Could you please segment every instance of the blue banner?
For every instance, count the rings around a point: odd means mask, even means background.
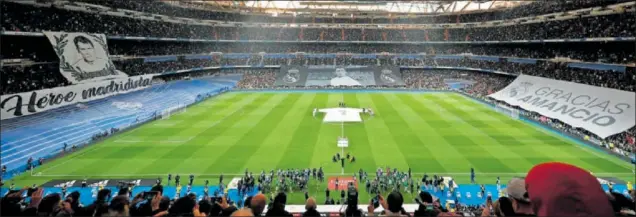
[[[537,60],[535,59],[516,58],[507,58],[507,61],[510,62],[518,63],[529,64],[536,64]]]
[[[153,57],[148,57],[144,58],[144,62],[164,62],[175,61],[177,60],[177,56],[157,56]]]
[[[276,59],[293,58],[297,55],[293,54],[286,54],[277,53],[273,54],[264,54],[264,58]]]
[[[305,56],[312,58],[335,58],[338,56],[335,54],[306,54]]]
[[[568,63],[568,67],[573,68],[591,69],[594,70],[610,70],[620,72],[625,72],[626,70],[626,66],[621,65],[617,65],[598,63],[588,63],[578,62],[574,62],[572,63]]]
[[[451,55],[437,55],[433,58],[438,59],[463,59],[464,57],[465,56]]]
[[[351,57],[351,58],[356,59],[375,59],[377,56],[374,54],[353,54]]]
[[[499,62],[499,57],[487,56],[469,56],[468,55],[469,59],[481,60],[495,62]]]
[[[228,54],[223,54],[223,58],[230,59],[238,59],[247,58],[251,57],[251,54],[247,53],[230,53]]]
[[[422,57],[422,56],[414,54],[400,54],[398,57],[402,59],[418,59]]]
[[[213,58],[211,55],[187,55],[184,57],[187,61],[188,60],[205,59],[210,60]]]

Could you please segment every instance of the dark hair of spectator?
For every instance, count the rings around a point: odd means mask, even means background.
[[[193,209],[196,204],[196,202],[189,197],[183,197],[176,200],[171,208],[170,207],[169,213],[177,215],[186,215],[191,214]]]
[[[113,199],[110,204],[109,207],[110,210],[120,213],[125,211],[126,204],[127,205],[129,205],[129,202],[127,197],[125,196],[118,196],[114,198]]]
[[[57,193],[53,193],[48,195],[43,198],[38,207],[38,213],[41,214],[48,214],[52,213],[54,208],[58,205],[61,200],[61,195]]]
[[[507,197],[502,197],[498,199],[499,206],[499,210],[495,213],[497,216],[515,216],[515,213],[513,207],[512,200]]]
[[[394,191],[388,195],[387,201],[388,209],[393,213],[398,213],[402,210],[403,200],[401,193]]]
[[[156,185],[152,187],[151,190],[152,191],[156,191],[161,193],[162,195],[163,193],[163,186],[161,185]]]

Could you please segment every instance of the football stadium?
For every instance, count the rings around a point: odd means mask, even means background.
[[[532,1],[311,1],[9,0],[0,1],[2,14],[0,98],[1,216],[551,216],[636,216],[636,144],[636,1],[620,0]]]

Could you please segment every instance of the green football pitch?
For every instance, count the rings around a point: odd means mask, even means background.
[[[419,176],[424,173],[451,176],[460,183],[468,183],[470,167],[475,168],[478,183],[493,184],[498,175],[504,182],[511,177],[522,176],[534,165],[544,162],[557,161],[570,163],[591,171],[598,176],[614,177],[634,182],[633,165],[596,149],[577,144],[571,140],[499,113],[485,105],[456,93],[405,93],[388,92],[370,93],[304,92],[300,93],[286,92],[271,93],[261,92],[228,92],[188,108],[186,112],[174,114],[167,119],[154,121],[112,137],[74,153],[47,163],[33,172],[16,177],[14,181],[18,186],[44,183],[54,179],[100,178],[165,178],[169,173],[184,176],[195,174],[198,185],[206,179],[214,180],[222,172],[228,179],[243,173],[247,169],[257,175],[261,171],[282,168],[312,168],[323,167],[328,177],[342,173],[340,164],[331,162],[332,156],[342,151],[336,145],[337,138],[343,133],[349,140],[349,147],[344,150],[356,157],[356,162],[345,165],[344,173],[350,175],[362,168],[372,175],[378,167],[398,168],[405,171],[409,168]],[[373,108],[375,116],[363,115],[363,123],[322,123],[322,116],[313,117],[312,109],[336,107],[343,99],[348,107]],[[322,195],[325,187],[315,183],[316,195]],[[292,196],[291,202],[302,203],[302,195]]]

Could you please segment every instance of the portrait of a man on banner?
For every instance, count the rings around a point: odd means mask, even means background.
[[[59,32],[44,32],[51,43],[60,60],[60,73],[70,82],[74,84],[92,82],[109,79],[127,77],[126,73],[116,70],[114,65],[110,59],[108,53],[108,48],[105,35],[101,34],[73,33]]]
[[[73,61],[73,67],[79,70],[84,71],[96,71],[102,68],[106,65],[106,60],[102,58],[96,53],[95,46],[91,40],[86,37],[82,36],[76,36],[73,40],[75,47],[77,51],[80,55]],[[88,70],[92,68],[94,70]]]

